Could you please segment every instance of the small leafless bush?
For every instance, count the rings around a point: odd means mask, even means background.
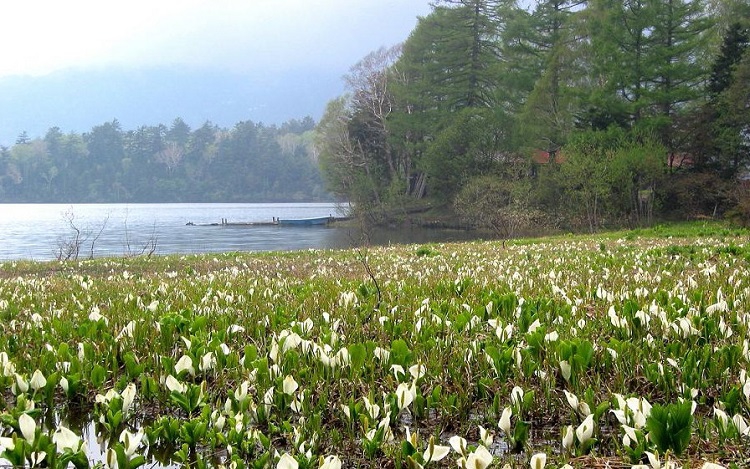
[[[96,245],[109,222],[109,214],[97,227],[82,226],[77,219],[71,207],[62,216],[63,220],[70,230],[69,234],[60,236],[57,240],[57,245],[54,253],[57,260],[78,260],[85,253],[88,259],[93,259],[95,255]],[[155,227],[146,239],[132,240],[126,218],[125,225],[125,238],[124,257],[152,256],[156,252],[158,245],[158,238]]]
[[[131,240],[126,220],[125,239],[125,257],[134,257],[145,256],[150,258],[157,250],[158,242],[155,225],[154,226],[150,235],[148,238],[139,240]]]
[[[96,229],[88,227],[81,227],[78,223],[71,207],[62,216],[63,220],[71,230],[70,234],[66,236],[60,236],[57,241],[57,246],[55,254],[57,260],[78,260],[83,249],[87,249],[89,259],[94,258],[95,246],[107,225],[109,219],[108,215]]]

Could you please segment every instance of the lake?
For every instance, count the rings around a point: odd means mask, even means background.
[[[79,259],[90,256],[92,242],[95,256],[123,256],[151,250],[155,246],[154,254],[193,253],[239,251],[263,251],[342,248],[348,248],[361,243],[362,233],[356,228],[337,226],[277,226],[273,225],[247,226],[220,225],[222,218],[230,223],[257,222],[271,222],[273,218],[299,218],[346,215],[340,205],[328,203],[218,204],[0,204],[0,260],[30,259],[35,260],[52,260],[57,258],[60,248],[70,244],[76,238],[70,222],[81,231],[81,249]],[[380,245],[468,240],[477,235],[471,233],[449,230],[410,228],[389,230],[379,229],[368,232],[371,243]]]

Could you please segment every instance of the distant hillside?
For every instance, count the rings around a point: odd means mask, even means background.
[[[257,72],[255,76],[172,68],[129,70],[109,68],[98,70],[70,70],[39,77],[0,77],[0,145],[11,146],[21,132],[26,131],[30,137],[42,137],[49,128],[57,126],[64,132],[86,132],[96,125],[116,119],[126,128],[170,122],[178,116],[194,128],[208,120],[221,127],[230,127],[238,122],[248,120],[270,124],[279,124],[292,118],[301,118],[309,115],[317,120],[321,115],[328,100],[340,94],[343,88],[341,78],[334,73],[296,70],[278,74]]]

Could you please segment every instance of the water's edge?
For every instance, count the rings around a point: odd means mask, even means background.
[[[276,218],[342,217],[346,214],[341,205],[330,203],[289,203],[279,204],[0,204],[0,261],[25,259],[43,261],[75,256],[76,251],[79,258],[149,254],[154,255],[244,251],[277,251],[348,248],[362,244],[366,237],[368,243],[380,245],[456,241],[474,239],[477,235],[473,233],[425,228],[411,228],[372,229],[364,236],[359,228],[336,223],[326,226],[281,226],[270,223]]]

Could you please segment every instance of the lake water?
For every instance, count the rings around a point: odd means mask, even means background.
[[[363,235],[355,228],[334,226],[220,226],[222,218],[231,223],[254,222],[271,222],[273,218],[302,218],[334,215],[343,216],[340,205],[326,203],[286,203],[279,204],[0,204],[0,260],[30,259],[37,260],[51,260],[57,258],[59,248],[74,239],[75,234],[67,220],[70,216],[85,240],[81,245],[80,259],[89,256],[93,240],[95,256],[121,256],[150,250],[149,242],[154,241],[156,254],[244,251],[262,251],[339,248],[348,248],[360,242]],[[456,231],[412,228],[393,230],[374,230],[368,233],[372,244],[443,242],[471,239],[474,234]]]

